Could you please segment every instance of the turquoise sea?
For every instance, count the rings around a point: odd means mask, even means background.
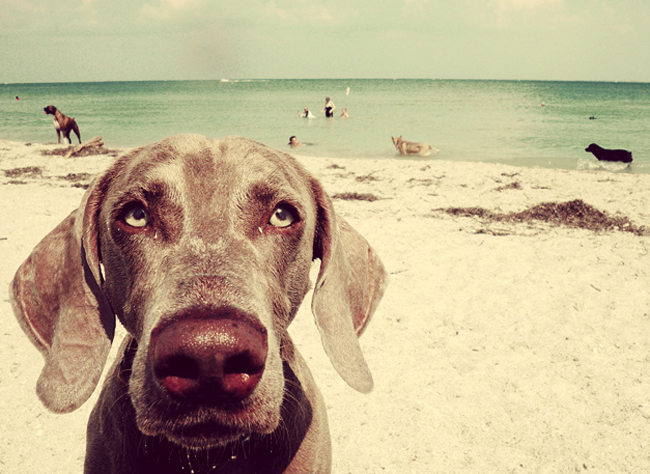
[[[311,144],[291,151],[295,154],[322,157],[399,159],[390,137],[401,135],[407,140],[427,142],[440,151],[437,155],[420,159],[495,162],[521,166],[536,166],[565,169],[600,169],[617,172],[650,173],[650,83],[628,83],[517,81],[415,80],[217,80],[212,81],[126,82],[41,84],[0,84],[0,139],[30,142],[52,142],[56,139],[51,117],[44,115],[43,108],[50,103],[77,120],[84,140],[103,135],[107,147],[138,146],[178,133],[191,132],[216,137],[234,134],[246,136],[286,151],[289,137],[295,134],[301,142]],[[599,163],[584,150],[592,141],[606,148],[624,148],[633,151],[633,166]],[[321,113],[328,95],[337,107],[334,118],[327,118]],[[307,106],[314,114],[314,119],[303,119],[297,114]],[[340,118],[341,108],[347,108],[350,118]]]

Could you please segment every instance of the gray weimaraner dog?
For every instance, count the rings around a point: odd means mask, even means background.
[[[332,203],[317,181],[291,157],[253,141],[235,137],[213,140],[194,135],[179,135],[129,153],[92,182],[79,208],[43,239],[16,273],[10,292],[14,310],[25,331],[46,360],[36,390],[44,404],[54,412],[70,412],[85,402],[97,385],[113,339],[116,315],[128,332],[119,358],[110,372],[88,423],[85,473],[328,473],[331,465],[330,439],[324,403],[304,360],[286,332],[308,290],[311,260],[321,260],[311,305],[325,350],[337,371],[350,386],[364,393],[371,390],[373,381],[357,341],[382,296],[388,278],[382,264],[365,239],[333,212]]]

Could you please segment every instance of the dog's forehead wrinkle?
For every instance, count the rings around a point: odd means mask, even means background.
[[[199,145],[201,141],[196,137],[189,136],[185,137],[180,136],[171,138],[150,146],[138,149],[128,158],[129,164],[124,169],[129,178],[133,180],[145,178],[160,179],[172,178],[172,182],[178,182],[183,173],[183,166],[190,156],[205,156],[207,149],[206,144]]]
[[[287,201],[299,207],[308,200],[311,195],[311,191],[306,182],[294,173],[281,166],[269,166],[269,163],[263,163],[267,166],[250,166],[251,171],[245,178],[240,194],[242,202],[238,204],[243,207],[250,201],[266,204],[272,206],[282,201]]]
[[[241,186],[242,172],[235,162],[230,162],[209,149],[205,149],[186,154],[180,159],[186,199],[199,208],[209,206],[212,199],[219,199],[219,196],[227,195]]]
[[[284,155],[261,144],[239,137],[228,137],[215,141],[207,141],[194,136],[183,136],[170,139],[171,144],[166,145],[167,159],[174,160],[176,164],[165,173],[175,174],[182,166],[182,173],[185,177],[185,188],[205,197],[235,193],[247,194],[247,191],[259,183],[264,183],[277,190],[290,188],[295,189],[304,184],[297,165],[290,156]],[[166,152],[159,152],[156,157],[156,161],[160,160]],[[170,145],[173,149],[173,153],[170,152]]]
[[[182,181],[174,182],[153,173],[148,176],[139,180],[129,181],[129,186],[125,186],[121,191],[113,193],[115,206],[120,207],[132,201],[137,200],[142,201],[146,206],[159,204],[164,202],[168,205],[183,205],[183,196],[184,194],[182,189],[183,185]]]
[[[283,200],[297,203],[302,201],[305,191],[287,178],[286,172],[256,155],[249,155],[250,160],[234,161],[231,156],[212,156],[207,157],[192,156],[189,160],[184,160],[184,182],[183,189],[184,199],[187,204],[186,209],[192,209],[188,214],[191,228],[204,228],[207,222],[211,222],[222,232],[232,232],[238,216],[246,215],[250,210],[260,206],[272,206]]]
[[[160,163],[153,167],[144,174],[147,180],[163,182],[171,187],[175,187],[182,191],[184,183],[182,179],[182,167],[178,161],[168,161],[170,162]]]

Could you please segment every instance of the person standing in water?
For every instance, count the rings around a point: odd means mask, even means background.
[[[326,117],[334,117],[333,112],[336,108],[336,107],[329,97],[325,97],[325,106],[322,112],[324,111]]]

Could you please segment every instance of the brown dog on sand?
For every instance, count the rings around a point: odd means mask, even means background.
[[[409,142],[402,139],[402,136],[398,137],[391,137],[394,144],[396,148],[401,155],[411,155],[418,154],[424,156],[428,156],[432,153],[437,154],[438,150],[425,143],[419,142]]]
[[[44,108],[45,115],[54,115],[53,121],[59,143],[61,143],[61,133],[63,133],[64,138],[67,139],[69,144],[71,144],[70,133],[73,130],[77,136],[80,144],[81,142],[79,128],[74,118],[68,117],[60,112],[55,106],[51,105]]]

